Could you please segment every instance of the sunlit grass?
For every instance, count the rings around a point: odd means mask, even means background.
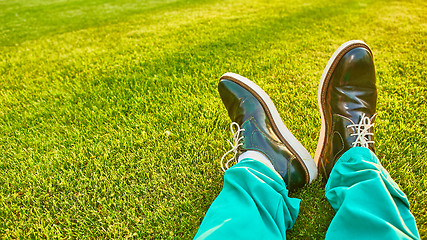
[[[233,71],[254,80],[271,96],[289,129],[314,155],[320,123],[316,97],[318,81],[328,59],[338,46],[351,39],[362,39],[370,45],[374,53],[379,89],[378,114],[376,129],[377,154],[384,165],[409,198],[421,235],[427,236],[426,200],[427,110],[425,4],[421,1],[248,1],[88,1],[31,1],[31,4],[19,0],[0,3],[0,45],[0,198],[0,235],[9,238],[47,237],[74,238],[192,238],[208,207],[221,189],[222,181],[219,159],[227,148],[229,119],[215,89],[218,79],[224,72]],[[302,209],[294,229],[287,234],[291,238],[323,238],[334,213],[325,198],[321,183],[317,182],[291,195],[302,199]]]

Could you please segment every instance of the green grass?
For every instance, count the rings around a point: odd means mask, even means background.
[[[407,195],[421,235],[427,238],[427,177],[427,152],[426,15],[427,5],[424,1],[324,0],[259,1],[255,0],[219,1],[171,1],[102,0],[83,1],[31,0],[0,1],[0,196],[0,236],[6,238],[179,238],[188,239],[194,236],[206,210],[221,189],[222,181],[219,159],[228,147],[229,120],[216,90],[217,80],[224,72],[233,71],[254,80],[270,95],[288,127],[313,155],[316,147],[320,123],[316,97],[318,81],[329,57],[340,44],[350,39],[362,39],[371,46],[375,58],[379,92],[376,132],[377,154],[385,167]],[[322,239],[334,214],[323,194],[322,184],[319,179],[312,185],[293,193],[293,197],[302,198],[302,207],[295,228],[287,233],[289,238]]]

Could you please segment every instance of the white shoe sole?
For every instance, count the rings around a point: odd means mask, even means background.
[[[263,106],[266,106],[266,111],[270,113],[272,118],[271,120],[272,124],[276,126],[279,132],[275,132],[281,140],[289,147],[291,151],[299,157],[298,159],[305,167],[308,173],[309,177],[309,184],[317,177],[317,169],[316,165],[311,156],[306,149],[293,135],[287,128],[280,117],[278,111],[269,97],[260,87],[250,80],[244,77],[234,73],[229,72],[222,75],[220,79],[225,79],[232,80],[237,82],[248,90],[252,93],[259,96],[255,96],[264,103]]]
[[[359,47],[363,47],[368,49],[370,52],[370,49],[365,42],[358,40],[353,40],[347,42],[343,44],[337,49],[329,60],[324,70],[319,83],[318,92],[318,104],[321,116],[321,128],[319,137],[318,144],[315,154],[314,159],[315,164],[317,165],[319,170],[324,169],[323,164],[319,165],[322,161],[320,160],[324,146],[326,137],[326,123],[324,110],[322,102],[324,89],[326,89],[329,78],[331,74],[335,68],[337,63],[342,57],[344,55],[352,49]]]

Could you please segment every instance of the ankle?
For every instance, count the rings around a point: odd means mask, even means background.
[[[241,154],[238,158],[238,162],[239,162],[244,159],[248,159],[246,158],[252,159],[258,161],[262,163],[271,169],[276,172],[273,165],[266,155],[258,151],[250,150],[248,150]]]

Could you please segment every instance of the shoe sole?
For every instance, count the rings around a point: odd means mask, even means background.
[[[321,78],[319,83],[318,92],[318,105],[320,110],[321,118],[321,128],[319,137],[318,144],[315,154],[314,159],[315,164],[317,165],[318,171],[323,173],[324,177],[328,177],[324,174],[326,173],[325,167],[321,159],[323,155],[323,151],[325,143],[326,137],[326,133],[327,125],[325,117],[324,107],[325,103],[324,102],[325,98],[326,90],[329,84],[330,77],[339,61],[346,53],[355,48],[361,47],[365,48],[372,54],[370,49],[366,43],[362,41],[358,40],[353,40],[347,42],[343,44],[337,49],[329,60],[324,70]]]
[[[305,167],[306,175],[308,177],[307,182],[310,183],[317,177],[317,169],[316,165],[311,156],[305,148],[293,135],[287,128],[280,117],[278,112],[272,101],[266,93],[260,87],[250,80],[244,77],[234,73],[229,72],[222,75],[220,79],[230,80],[238,84],[253,94],[260,102],[267,114],[267,116],[271,122],[273,130],[282,142],[289,148],[291,152],[296,155],[299,162]]]

